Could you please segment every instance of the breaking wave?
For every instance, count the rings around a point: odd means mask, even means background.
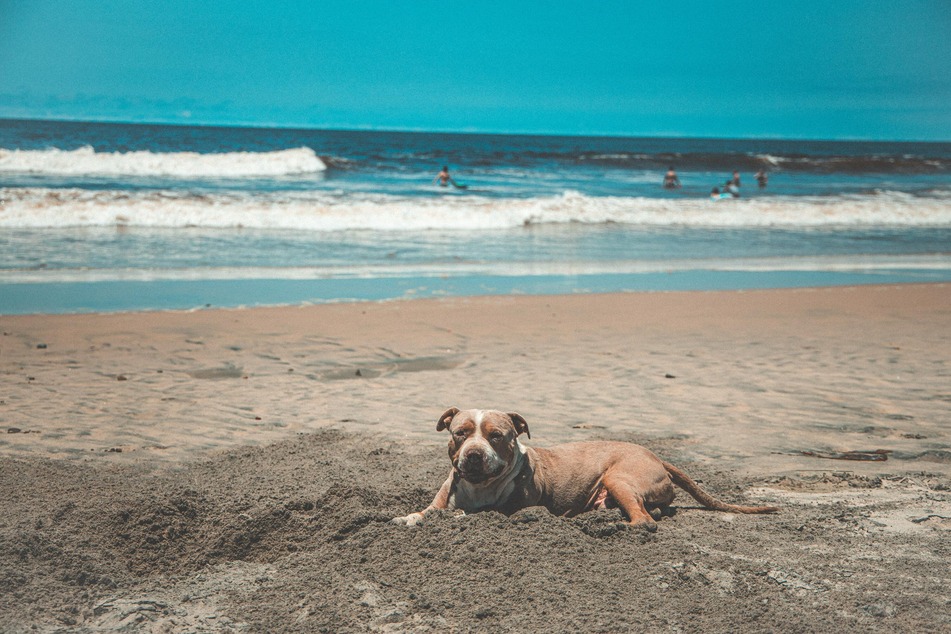
[[[323,171],[327,166],[313,150],[305,147],[267,152],[237,152],[215,153],[177,152],[166,153],[145,151],[119,152],[98,152],[87,146],[73,150],[50,149],[38,150],[0,149],[0,173],[32,174],[58,176],[134,176],[188,178],[240,178],[244,177],[297,175]]]
[[[940,226],[951,226],[951,194],[943,190],[920,196],[890,191],[834,196],[783,196],[713,201],[705,199],[660,199],[644,197],[590,196],[571,191],[555,196],[528,198],[488,198],[470,195],[452,196],[412,197],[383,194],[337,194],[316,191],[296,192],[256,192],[194,193],[177,190],[139,191],[36,188],[0,188],[0,228],[108,226],[246,228],[330,231],[365,229],[388,231],[432,229],[499,229],[538,224],[585,223],[615,223],[648,227],[669,226],[718,227]]]

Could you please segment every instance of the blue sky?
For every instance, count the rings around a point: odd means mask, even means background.
[[[0,0],[0,117],[311,127],[666,136],[902,139],[951,140],[951,1],[805,0],[790,2],[683,0],[675,3],[585,2],[330,0],[291,2],[266,1]]]

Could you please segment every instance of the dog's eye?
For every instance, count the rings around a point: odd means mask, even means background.
[[[453,436],[458,439],[464,439],[467,435],[467,433],[463,430],[457,430],[453,432]]]
[[[501,432],[497,431],[492,431],[489,436],[490,440],[495,441],[501,440],[504,436],[505,435]]]

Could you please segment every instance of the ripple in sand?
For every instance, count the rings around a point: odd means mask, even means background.
[[[322,381],[331,381],[366,378],[374,378],[388,374],[448,370],[454,369],[465,363],[465,356],[457,354],[452,355],[417,357],[404,357],[383,359],[365,363],[336,367],[306,375],[310,378]]]
[[[221,367],[200,369],[188,373],[192,378],[201,379],[221,379],[242,378],[244,375],[243,369],[231,364],[227,364]]]
[[[944,464],[951,464],[951,451],[936,449],[932,449],[917,454],[897,453],[895,457],[899,459],[906,460],[920,461]]]

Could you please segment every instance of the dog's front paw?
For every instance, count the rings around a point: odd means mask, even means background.
[[[422,513],[417,512],[406,516],[393,518],[390,523],[399,525],[410,526],[415,526],[424,522],[423,521],[424,517]]]

